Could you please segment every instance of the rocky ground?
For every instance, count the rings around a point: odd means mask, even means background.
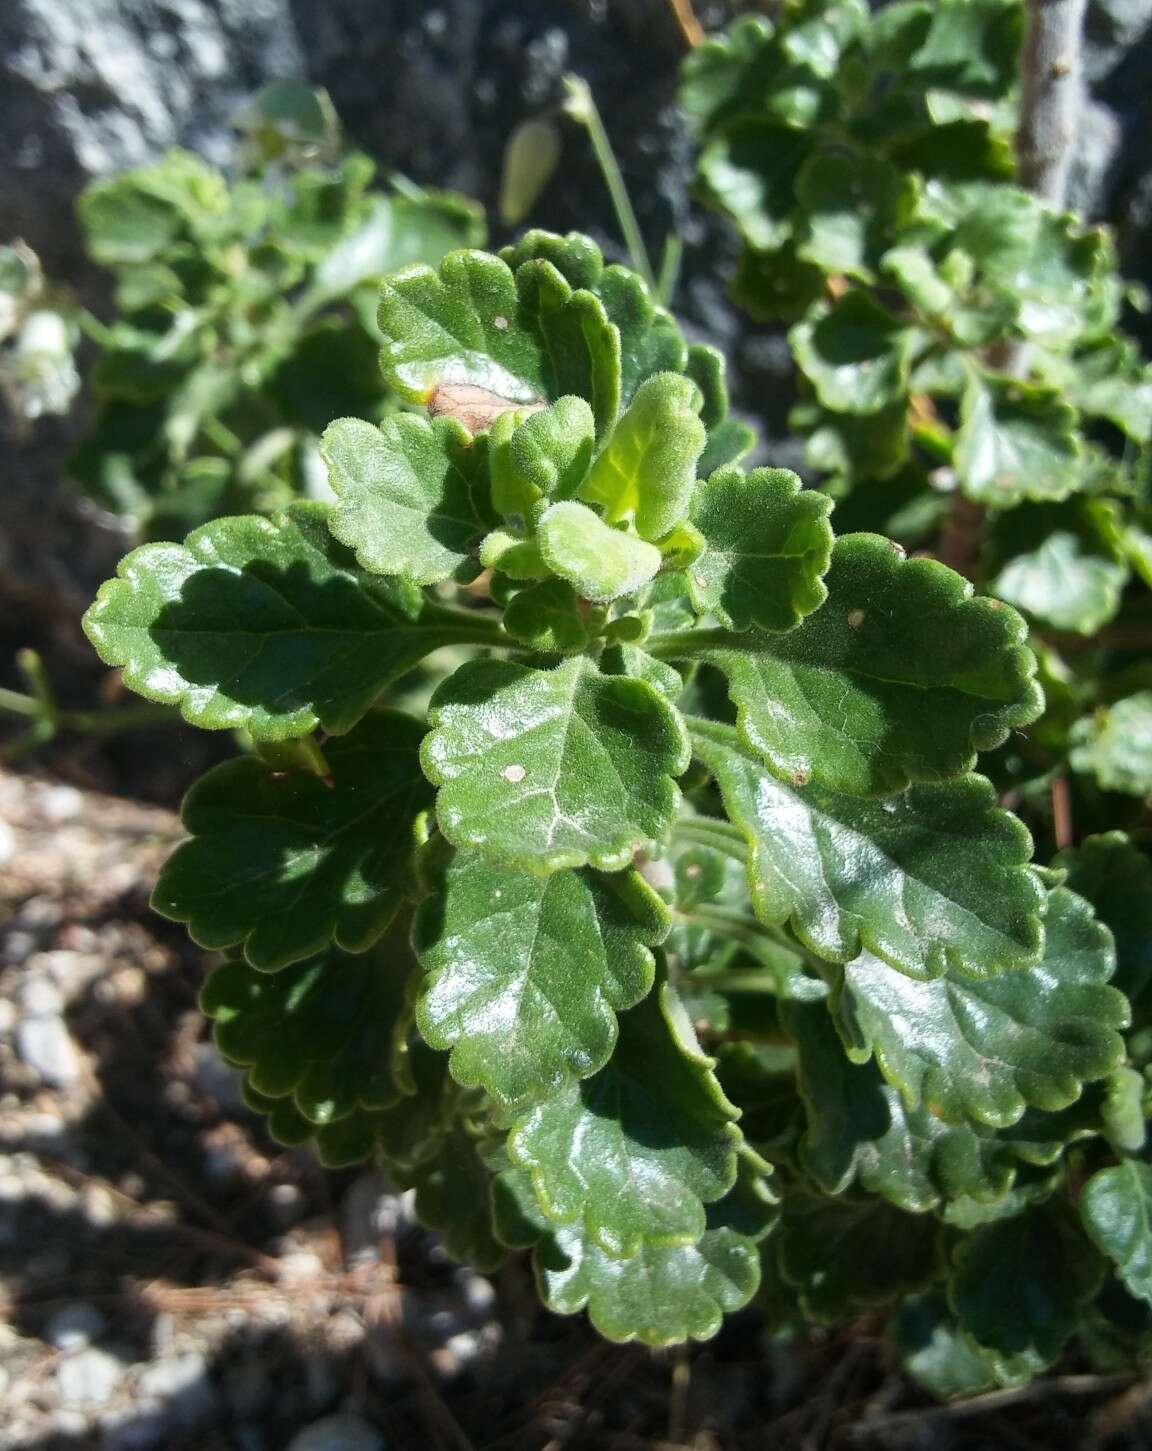
[[[0,1451],[233,1451],[734,1451],[904,1448],[937,1451],[1045,1451],[1056,1446],[1131,1451],[1149,1445],[1148,1390],[1121,1377],[1085,1375],[1081,1366],[1041,1388],[958,1407],[933,1407],[896,1372],[874,1320],[791,1344],[773,1337],[760,1308],[735,1317],[713,1344],[673,1355],[601,1344],[582,1321],[558,1319],[539,1309],[524,1261],[515,1258],[491,1279],[454,1264],[377,1172],[325,1173],[305,1151],[280,1150],[242,1106],[236,1076],[215,1054],[194,1003],[206,963],[179,930],[149,914],[147,891],[179,828],[171,812],[80,787],[41,771],[0,773],[0,1277]]]

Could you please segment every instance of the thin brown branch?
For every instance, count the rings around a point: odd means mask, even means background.
[[[669,5],[685,43],[691,49],[703,44],[706,36],[694,12],[691,0],[668,0]]]

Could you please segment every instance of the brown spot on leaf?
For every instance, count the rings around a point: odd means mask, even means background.
[[[791,773],[791,779],[794,785],[799,787],[806,786],[811,781],[811,772],[805,769],[797,769]]]
[[[455,419],[473,434],[487,430],[500,415],[511,410],[518,410],[526,413],[540,411],[548,405],[542,400],[523,401],[510,399],[493,390],[475,384],[454,383],[437,385],[428,401],[429,412],[433,418],[448,417]]]

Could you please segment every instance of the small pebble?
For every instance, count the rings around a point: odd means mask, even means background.
[[[96,1347],[88,1347],[65,1356],[57,1363],[56,1380],[62,1402],[68,1407],[101,1406],[111,1399],[123,1375],[124,1367],[116,1357]]]
[[[217,1407],[216,1393],[210,1379],[208,1363],[203,1355],[193,1351],[152,1363],[140,1374],[137,1384],[138,1392],[143,1396],[162,1400],[170,1420],[184,1429],[203,1423],[214,1415]]]
[[[84,799],[80,791],[74,787],[66,785],[59,785],[50,788],[43,793],[39,802],[40,813],[46,821],[57,824],[72,820],[79,816],[83,812]]]
[[[4,821],[0,819],[0,865],[6,864],[14,856],[16,849],[16,839],[11,827]]]
[[[324,1417],[298,1433],[287,1446],[286,1451],[384,1451],[385,1443],[379,1433],[365,1421],[354,1415],[345,1413]]]
[[[77,1082],[81,1075],[81,1065],[75,1046],[63,1020],[58,1017],[28,1017],[16,1025],[15,1036],[16,1049],[22,1061],[38,1075],[44,1083],[57,1088],[65,1088]]]

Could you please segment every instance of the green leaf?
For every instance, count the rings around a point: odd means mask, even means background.
[[[1104,1263],[1087,1242],[1069,1207],[1057,1199],[1025,1209],[1021,1214],[978,1228],[959,1242],[948,1296],[961,1328],[981,1347],[997,1356],[1009,1378],[1024,1371],[1038,1372],[1051,1365],[1079,1324],[1083,1306],[1097,1290],[1103,1275]]]
[[[1068,873],[1065,885],[1091,902],[1099,918],[1114,934],[1117,966],[1113,984],[1135,1004],[1152,980],[1152,862],[1123,832],[1115,831],[1085,837],[1078,847],[1059,853],[1052,865]]]
[[[155,164],[133,170],[89,186],[78,201],[78,212],[87,237],[88,248],[94,260],[108,266],[138,265],[159,255],[183,234],[191,221],[201,213],[209,216],[227,209],[227,185],[221,173],[190,152],[172,148]]]
[[[997,100],[1003,96],[1012,83],[1023,29],[1023,15],[1014,0],[936,0],[931,9],[932,22],[924,41],[909,61],[914,82],[980,99]]]
[[[907,1299],[889,1323],[890,1333],[901,1354],[903,1369],[920,1388],[939,1400],[974,1396],[998,1386],[998,1364],[995,1356],[979,1348],[962,1334],[943,1294],[934,1291]]]
[[[261,1094],[278,1099],[291,1094],[294,1108],[312,1124],[328,1124],[351,1115],[357,1108],[386,1109],[402,1096],[391,1072],[396,1035],[407,1025],[406,988],[413,968],[401,942],[389,941],[386,945],[355,957],[333,949],[270,975],[242,962],[230,962],[212,972],[200,994],[200,1009],[213,1020],[213,1035],[222,1055],[231,1063],[251,1069],[250,1082]]]
[[[270,972],[316,953],[332,939],[349,951],[363,951],[383,933],[408,894],[415,819],[431,802],[433,794],[419,768],[418,750],[425,731],[421,723],[395,713],[369,716],[348,734],[326,743],[327,781],[305,771],[276,772],[254,756],[224,763],[200,778],[183,801],[183,824],[193,839],[182,844],[164,866],[151,901],[154,910],[188,925],[193,940],[212,951],[243,944],[245,956],[254,966]]]
[[[437,817],[442,833],[458,847],[476,846],[495,859],[543,871],[588,864],[609,872],[630,864],[634,852],[663,837],[679,804],[679,793],[671,778],[686,770],[690,753],[686,733],[677,713],[653,687],[639,680],[603,675],[584,657],[574,657],[549,672],[497,659],[468,662],[438,688],[429,708],[433,730],[421,753],[426,774],[438,786]]]
[[[740,1133],[734,1122],[739,1112],[726,1099],[712,1071],[714,1061],[702,1052],[680,1001],[666,983],[620,1019],[620,1038],[609,1061],[595,1076],[551,1094],[516,1124],[507,1144],[514,1163],[530,1172],[539,1205],[550,1222],[578,1225],[580,1236],[619,1260],[641,1253],[645,1246],[692,1245],[700,1239],[706,1228],[705,1205],[723,1197],[735,1182]]]
[[[1129,573],[1127,565],[1085,545],[1075,532],[1060,530],[1049,535],[1032,551],[1015,556],[994,578],[989,586],[1000,598],[1059,629],[1092,635],[1116,614]]]
[[[756,914],[770,926],[788,922],[803,943],[826,960],[846,962],[866,950],[913,977],[936,977],[954,971],[983,978],[1036,963],[1042,950],[1044,893],[1028,866],[1032,842],[1020,821],[997,807],[993,786],[975,774],[938,784],[913,786],[899,796],[876,800],[843,796],[812,786],[787,785],[773,779],[728,726],[693,721],[694,752],[717,779],[729,818],[742,830],[749,847],[749,886]]]
[[[857,1181],[862,1190],[889,1200],[898,1208],[915,1213],[931,1210],[948,1198],[965,1195],[980,1201],[996,1200],[1011,1187],[1015,1162],[1009,1146],[987,1129],[941,1122],[922,1105],[909,1109],[872,1063],[857,1065],[848,1059],[824,1003],[791,1002],[782,1006],[782,1023],[799,1043],[798,1086],[806,1107],[808,1125],[802,1147],[801,1163],[823,1191],[838,1195]]]
[[[320,447],[337,500],[329,525],[335,537],[354,551],[362,568],[378,573],[399,576],[419,585],[472,577],[477,571],[476,552],[482,537],[496,520],[487,495],[486,449],[474,444],[465,429],[451,419],[431,421],[405,413],[388,419],[378,427],[357,418],[338,419],[325,430]]]
[[[415,1207],[417,1216],[424,1225],[439,1232],[444,1247],[452,1257],[485,1272],[495,1269],[506,1257],[506,1248],[494,1235],[489,1195],[493,1177],[476,1140],[458,1126],[438,1146],[434,1157],[418,1165],[411,1177],[415,1188]]]
[[[721,134],[705,145],[699,160],[699,181],[706,198],[732,218],[752,247],[767,250],[778,248],[790,239],[795,198],[795,182],[798,171],[812,150],[812,141],[804,133],[766,117],[744,116],[732,122]]]
[[[938,1225],[930,1215],[909,1215],[878,1199],[859,1201],[844,1197],[821,1198],[795,1192],[786,1198],[777,1241],[783,1278],[798,1290],[806,1316],[817,1321],[834,1322],[889,1303],[910,1291],[921,1289],[936,1276],[940,1260]]]
[[[939,780],[971,769],[978,751],[994,749],[1006,739],[1011,728],[1032,722],[1043,708],[1023,619],[994,600],[972,598],[971,588],[958,574],[929,559],[906,559],[899,547],[878,536],[862,534],[838,538],[826,582],[829,598],[821,608],[788,634],[740,637],[738,649],[711,649],[706,657],[727,676],[743,737],[780,778],[860,795],[896,792],[912,781]]]
[[[963,397],[960,428],[957,435],[955,462],[960,486],[968,496],[993,508],[1007,508],[1026,500],[1054,500],[1066,498],[1080,483],[1082,454],[1076,433],[1077,411],[1054,389],[986,375],[972,378]]]
[[[430,404],[435,414],[467,412],[480,427],[509,407],[537,404],[573,394],[590,402],[601,433],[615,420],[620,396],[620,340],[599,299],[584,288],[574,290],[551,262],[538,257],[511,268],[505,260],[477,251],[457,251],[444,258],[438,270],[416,265],[384,280],[378,320],[384,339],[382,365],[386,381],[408,400]]]
[[[608,1061],[617,1039],[616,1014],[635,1005],[651,990],[654,971],[652,949],[667,933],[668,921],[662,903],[634,871],[606,877],[587,871],[561,871],[546,878],[495,867],[477,852],[459,852],[446,864],[436,893],[420,907],[413,936],[419,957],[429,975],[422,986],[417,1017],[422,1034],[436,1048],[451,1049],[451,1072],[465,1087],[481,1086],[504,1103],[519,1101],[596,1072]]]
[[[801,320],[812,306],[825,295],[826,275],[822,268],[799,258],[795,242],[790,241],[767,250],[745,245],[738,260],[737,269],[729,290],[730,299],[755,322],[795,322]]]
[[[178,706],[189,723],[209,729],[246,729],[259,738],[272,740],[308,734],[319,725],[336,734],[347,730],[362,716],[382,689],[437,647],[459,639],[458,631],[418,624],[419,596],[409,589],[361,573],[352,555],[334,542],[327,528],[327,506],[300,503],[270,519],[248,516],[218,520],[191,533],[183,544],[150,544],[131,552],[120,564],[117,578],[105,583],[83,621],[88,637],[106,664],[123,667],[125,683],[148,699]]]
[[[899,320],[862,290],[852,289],[832,303],[813,309],[809,319],[792,328],[790,338],[797,363],[813,386],[821,403],[833,411],[864,415],[876,414],[906,398],[913,336]]]
[[[1080,1215],[1088,1235],[1104,1255],[1114,1263],[1121,1279],[1131,1294],[1152,1304],[1152,1167],[1145,1163],[1128,1160],[1120,1164],[1098,1171],[1085,1185],[1079,1203]]]
[[[534,505],[544,498],[563,499],[572,497],[587,474],[595,444],[595,422],[590,407],[582,398],[566,397],[525,419],[515,411],[503,414],[491,425],[490,448],[493,505],[500,513],[523,526],[530,516]]]
[[[879,255],[885,251],[895,230],[908,217],[916,197],[915,181],[904,171],[877,157],[821,151],[808,159],[796,177],[796,198],[805,215],[806,234],[797,249],[798,257],[817,264],[828,273],[845,274],[870,280]]]
[[[537,526],[537,540],[543,560],[555,574],[569,583],[582,598],[602,604],[635,592],[655,577],[663,562],[660,549],[631,534],[609,526],[589,507],[575,501],[563,501],[551,505],[541,514]]]
[[[1104,790],[1123,792],[1136,796],[1145,796],[1152,792],[1152,691],[1144,690],[1098,709],[1094,716],[1078,721],[1073,729],[1070,761],[1074,769],[1091,774]]]
[[[1143,361],[1137,345],[1128,338],[1110,338],[1090,350],[1079,352],[1069,360],[1067,383],[1069,399],[1083,412],[1093,417],[1106,418],[1138,444],[1146,444],[1152,435],[1152,368]],[[1052,377],[1051,382],[1058,383],[1061,379]]]
[[[547,1307],[559,1314],[575,1314],[586,1307],[593,1327],[610,1341],[623,1342],[636,1340],[653,1348],[690,1340],[708,1340],[718,1332],[724,1315],[742,1308],[754,1295],[760,1280],[759,1254],[753,1241],[724,1226],[707,1231],[695,1245],[644,1245],[633,1257],[621,1259],[608,1254],[574,1228],[559,1228],[537,1246],[534,1257],[538,1287]]]
[[[556,579],[529,586],[516,594],[506,609],[503,622],[506,632],[515,639],[542,653],[576,654],[585,650],[593,639],[588,609],[571,585]]]
[[[692,600],[699,613],[712,613],[728,628],[745,629],[788,630],[822,604],[827,594],[821,581],[831,558],[833,535],[827,518],[832,502],[819,493],[803,490],[799,477],[786,470],[760,468],[746,475],[737,467],[719,469],[697,488],[690,519],[706,540],[706,551],[687,571]]]
[[[852,1058],[864,1062],[873,1051],[883,1075],[899,1089],[910,1106],[922,1104],[944,1121],[961,1122],[966,1116],[998,1128],[1016,1123],[1029,1105],[1052,1112],[1076,1101],[1084,1083],[1108,1075],[1124,1058],[1124,1046],[1118,1032],[1128,1021],[1128,1004],[1121,993],[1106,984],[1115,967],[1110,934],[1093,916],[1087,903],[1064,887],[1050,892],[1044,957],[1036,967],[1017,970],[981,981],[952,970],[935,981],[918,981],[892,972],[867,953],[846,966],[833,996],[834,1013]]]
[[[694,383],[681,374],[664,373],[648,378],[638,389],[630,405],[616,425],[578,493],[582,499],[602,506],[608,524],[632,522],[642,539],[658,540],[686,517],[696,478],[696,462],[706,443],[705,428],[698,415],[702,396]]]

